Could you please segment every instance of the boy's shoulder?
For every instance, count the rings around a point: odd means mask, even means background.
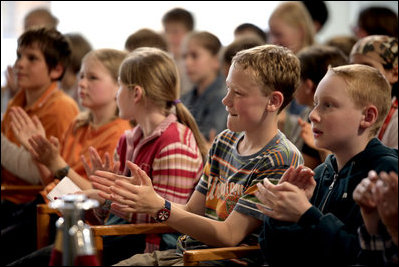
[[[281,132],[279,131],[272,139],[261,151],[256,154],[260,161],[262,157],[265,160],[271,160],[279,165],[292,165],[297,166],[304,163],[302,155],[295,145]],[[215,140],[213,148],[221,150],[231,149],[232,150],[236,150],[237,142],[243,138],[244,132],[234,132],[227,129],[218,135]],[[222,145],[225,148],[221,148]]]
[[[374,137],[368,144],[365,149],[353,157],[344,167],[341,171],[349,170],[354,171],[358,171],[366,173],[370,170],[374,170],[378,172],[383,171],[387,172],[392,171],[398,172],[398,150],[388,147],[381,143],[381,141]],[[315,168],[315,177],[322,175],[326,176],[331,176],[335,174],[336,159],[334,154],[330,154],[326,159],[324,163]]]

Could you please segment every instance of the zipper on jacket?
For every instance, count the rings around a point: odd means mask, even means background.
[[[329,187],[327,194],[327,195],[321,209],[321,212],[323,212],[327,201],[328,201],[329,198],[333,188],[338,176],[338,174],[334,174],[334,178],[333,181]]]

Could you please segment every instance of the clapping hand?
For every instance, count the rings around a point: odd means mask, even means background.
[[[113,167],[112,168],[111,161],[111,160],[108,152],[105,152],[104,157],[104,161],[102,160],[97,151],[94,147],[89,147],[90,159],[90,166],[88,163],[84,155],[81,155],[81,159],[88,178],[89,177],[95,173],[95,171],[99,170],[104,171],[113,172],[117,174],[119,173],[120,162],[115,163]]]
[[[10,110],[11,124],[11,128],[15,136],[21,145],[23,145],[28,151],[31,147],[29,143],[29,139],[34,135],[39,135],[44,137],[46,136],[44,128],[37,116],[33,116],[31,119],[28,115],[21,107],[12,107]]]
[[[301,165],[296,168],[295,168],[291,166],[291,167],[285,171],[279,182],[279,183],[288,182],[292,184],[305,191],[305,193],[308,199],[310,199],[316,186],[316,182],[314,179],[314,172],[309,168],[305,166]]]
[[[113,208],[122,212],[135,213],[142,213],[155,214],[158,210],[160,206],[163,206],[164,201],[154,190],[150,177],[134,163],[127,161],[127,165],[131,172],[132,177],[128,177],[108,172],[96,171],[94,176],[90,178],[95,188],[99,188],[103,191],[99,194],[100,196],[113,201],[112,206]]]

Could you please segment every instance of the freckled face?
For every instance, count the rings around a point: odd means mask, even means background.
[[[320,82],[315,93],[314,98],[315,105],[309,116],[311,121],[316,146],[330,150],[334,152],[347,148],[349,144],[353,144],[358,133],[362,116],[362,112],[361,108],[356,107],[353,101],[345,89],[347,86],[344,80],[340,77],[331,73],[328,73]]]

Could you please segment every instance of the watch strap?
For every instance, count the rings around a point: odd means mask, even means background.
[[[54,175],[55,178],[60,180],[64,178],[68,174],[70,167],[68,164],[67,166],[66,166],[62,168],[57,170]]]
[[[163,222],[167,220],[170,216],[171,208],[171,203],[167,200],[165,198],[165,203],[163,208],[158,211],[154,219],[158,222]]]

